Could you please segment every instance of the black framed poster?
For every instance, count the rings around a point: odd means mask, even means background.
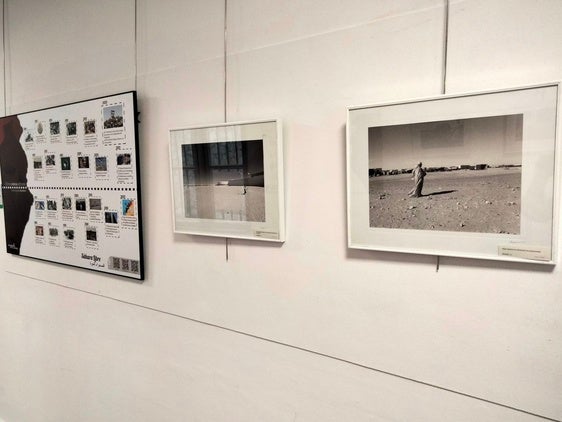
[[[0,118],[0,159],[7,253],[35,258],[142,280],[144,276],[136,98],[136,93],[133,91],[109,96]]]

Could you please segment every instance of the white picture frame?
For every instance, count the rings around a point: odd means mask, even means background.
[[[555,264],[558,205],[557,199],[560,153],[557,144],[558,115],[560,104],[560,82],[493,91],[447,95],[347,108],[347,196],[348,244],[350,248],[433,255],[509,261]],[[425,191],[418,198],[414,182],[424,183],[423,173],[415,170],[419,161],[425,170]]]
[[[246,121],[170,129],[170,162],[173,205],[173,229],[175,233],[281,242],[285,241],[285,221],[282,124],[278,119]]]

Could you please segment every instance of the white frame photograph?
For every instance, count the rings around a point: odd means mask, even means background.
[[[281,242],[285,241],[285,223],[282,125],[279,120],[258,120],[187,127],[170,130],[170,161],[173,207],[173,229],[175,233]]]
[[[555,264],[558,205],[557,196],[560,160],[557,136],[560,83],[553,83],[493,91],[447,95],[370,105],[347,107],[347,196],[348,248],[521,262]]]

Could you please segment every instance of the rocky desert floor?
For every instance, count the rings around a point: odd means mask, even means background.
[[[413,188],[413,181],[410,174],[374,177],[369,179],[370,211],[370,226],[375,227],[465,232],[520,234],[521,184],[521,167],[517,168],[493,168],[482,170],[461,170],[446,172],[436,172],[428,173],[424,180],[423,196],[418,198],[408,198],[408,192]]]

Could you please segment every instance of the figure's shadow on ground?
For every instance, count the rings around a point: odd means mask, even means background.
[[[439,195],[448,194],[453,193],[458,191],[456,190],[449,190],[445,191],[440,191],[434,192],[427,194],[423,194],[422,197],[434,196]]]

